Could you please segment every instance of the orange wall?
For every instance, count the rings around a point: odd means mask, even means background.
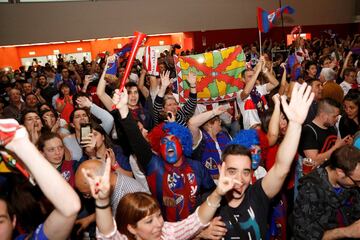
[[[113,54],[113,50],[117,48],[119,43],[123,46],[130,41],[130,38],[117,38],[119,39],[97,40],[75,43],[53,44],[41,45],[13,47],[0,47],[0,68],[7,67],[11,66],[13,69],[17,69],[21,64],[21,58],[29,58],[27,57],[35,58],[38,56],[43,56],[54,55],[53,50],[58,50],[64,54],[70,53],[74,53],[78,52],[76,48],[82,48],[82,52],[91,52],[92,58],[94,58],[100,53],[107,51]],[[145,46],[158,46],[160,45],[159,41],[164,41],[164,45],[169,45],[173,44],[178,43],[183,46],[185,50],[193,48],[192,34],[175,33],[177,34],[157,36],[153,36],[147,37],[146,41]],[[30,55],[29,52],[35,52],[35,55]]]
[[[21,64],[20,58],[18,55],[18,49],[15,47],[10,47],[8,48],[0,48],[0,68],[4,67],[8,67],[10,66],[13,68],[18,68]]]

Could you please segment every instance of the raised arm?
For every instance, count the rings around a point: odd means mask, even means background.
[[[16,121],[12,119],[2,119],[0,122],[0,134],[1,142],[11,140],[5,147],[7,149],[15,153],[24,163],[30,171],[35,180],[44,194],[54,206],[54,209],[44,222],[44,232],[48,239],[67,239],[73,227],[77,214],[80,209],[80,201],[76,193],[57,171],[43,156],[30,141],[26,130],[24,127],[20,127]]]
[[[272,99],[273,99],[275,106],[274,104],[274,109],[270,120],[267,135],[268,141],[270,146],[272,146],[276,144],[279,134],[280,114],[280,96],[279,94],[275,94]]]
[[[254,73],[250,81],[247,83],[246,84],[243,90],[242,92],[241,90],[240,96],[241,100],[243,100],[247,98],[250,94],[250,93],[255,85],[257,79],[259,74],[260,74],[262,67],[264,64],[264,59],[265,58],[261,57],[254,69]]]
[[[286,78],[287,76],[286,65],[287,64],[283,63],[279,66],[281,66],[283,70],[283,72],[280,84],[279,95],[285,95],[289,84],[287,82]]]
[[[104,105],[107,110],[110,111],[112,110],[112,102],[111,98],[105,91],[106,83],[105,78],[106,72],[108,68],[108,64],[109,60],[114,61],[115,61],[115,56],[111,56],[107,58],[105,67],[99,80],[96,93],[99,98]]]
[[[160,120],[160,115],[163,108],[163,106],[164,96],[167,88],[170,84],[170,77],[169,79],[170,72],[168,71],[164,72],[166,73],[161,73],[160,76],[161,82],[161,86],[155,98],[153,108],[153,118],[155,125],[159,124]]]
[[[189,119],[194,115],[197,103],[197,95],[196,84],[197,80],[196,78],[196,74],[192,72],[189,72],[188,78],[187,80],[189,84],[190,88],[190,91],[189,98],[184,105],[177,113],[176,119],[179,124],[186,125]]]
[[[144,170],[150,161],[153,155],[149,143],[145,140],[140,131],[136,123],[132,118],[127,105],[128,97],[127,91],[125,88],[121,94],[118,89],[115,92],[112,100],[114,104],[119,111],[121,118],[120,122],[123,127],[126,136],[129,136],[129,144],[133,150],[139,164]]]
[[[311,86],[307,87],[307,84],[300,85],[296,83],[291,96],[291,100],[289,104],[286,101],[286,97],[282,95],[282,102],[283,108],[289,120],[288,127],[284,139],[281,144],[277,153],[275,163],[264,178],[262,182],[262,186],[265,193],[269,198],[273,198],[280,190],[287,175],[298,148],[302,125],[307,115],[308,110],[313,100],[314,95],[311,91]]]
[[[108,134],[110,133],[114,125],[114,119],[112,115],[107,111],[101,108],[95,104],[91,102],[89,98],[83,96],[81,97],[80,97],[76,100],[78,104],[81,108],[86,108],[90,109],[91,114],[92,114],[96,117],[101,121],[101,124],[100,124],[102,127],[106,132]]]
[[[269,82],[266,85],[266,90],[269,92],[278,86],[279,84],[278,80],[277,80],[273,74],[267,69],[269,68],[266,68],[265,63],[262,67],[262,71],[264,75],[265,75]]]
[[[145,98],[147,98],[150,94],[149,89],[144,85],[147,71],[146,70],[144,67],[141,71],[140,77],[139,78],[138,87]]]
[[[188,123],[188,127],[192,134],[193,138],[193,144],[198,143],[198,142],[201,136],[200,133],[200,127],[205,123],[214,117],[219,115],[226,111],[226,108],[223,106],[218,106],[212,110],[204,112],[192,117],[190,119]]]
[[[95,206],[96,224],[101,234],[108,235],[116,230],[115,227],[111,210],[110,197],[110,181],[111,161],[109,157],[106,160],[104,172],[102,176],[96,176],[92,174],[92,172],[87,169],[82,169],[82,173],[83,173],[90,187],[92,197],[95,199]]]
[[[349,51],[344,62],[340,75],[341,78],[343,78],[345,69],[348,67],[348,65],[347,67],[350,58],[352,54],[352,51]]]

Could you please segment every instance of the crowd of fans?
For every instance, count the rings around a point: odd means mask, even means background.
[[[174,54],[187,55],[195,51],[180,51],[178,44],[161,54],[158,60],[160,76],[148,75],[141,61],[136,60],[122,93],[119,89],[127,61],[126,57],[120,58],[116,77],[110,77],[106,74],[108,63],[114,61],[115,55],[80,63],[65,60],[60,53],[55,67],[49,63],[0,72],[0,141],[1,145],[0,178],[0,239],[223,239],[329,239],[360,238],[360,197],[358,189],[360,185],[360,36],[356,35],[342,38],[324,33],[322,37],[306,40],[298,37],[290,47],[266,39],[259,50],[257,42],[243,47],[246,58],[246,70],[240,75],[245,87],[237,93],[236,99],[206,105],[197,103],[197,75],[190,72],[187,80],[191,91],[185,104],[179,104],[175,86]],[[226,47],[220,42],[214,49]]]

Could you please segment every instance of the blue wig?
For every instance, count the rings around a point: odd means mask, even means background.
[[[184,156],[190,157],[192,153],[192,149],[193,141],[192,135],[189,129],[175,122],[169,122],[171,123],[166,123],[163,127],[163,128],[167,133],[175,136],[179,139],[181,144],[182,144]]]
[[[258,135],[257,130],[253,129],[249,129],[247,130],[240,130],[239,132],[232,140],[229,144],[235,144],[240,145],[249,149],[250,149],[252,145],[260,145],[260,143]]]

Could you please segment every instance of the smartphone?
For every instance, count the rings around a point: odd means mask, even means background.
[[[83,138],[87,137],[92,131],[91,126],[88,122],[87,124],[81,124],[80,133],[80,140],[82,143],[83,139]]]

